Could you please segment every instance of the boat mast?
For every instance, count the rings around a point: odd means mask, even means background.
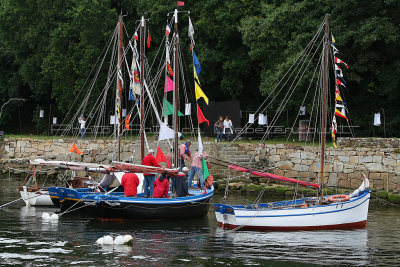
[[[174,138],[174,150],[173,148],[174,156],[174,163],[175,168],[178,167],[178,132],[179,128],[178,111],[179,86],[179,66],[178,49],[179,45],[178,22],[178,11],[179,10],[175,9],[174,14],[175,19],[173,20],[175,21],[174,26],[175,26],[174,33],[175,31],[174,38],[174,97],[173,102],[174,112],[173,116]]]
[[[121,147],[120,137],[122,130],[121,118],[122,98],[122,53],[123,55],[122,48],[122,38],[123,34],[122,23],[122,15],[120,15],[119,18],[119,24],[118,39],[119,47],[118,51],[117,78],[116,102],[115,108],[116,108],[116,115],[118,141],[118,161],[120,161]]]
[[[320,179],[321,193],[321,202],[323,198],[324,180],[324,172],[325,150],[325,143],[326,135],[325,137],[326,123],[326,112],[327,114],[326,105],[326,101],[327,87],[328,79],[327,75],[328,71],[328,59],[329,37],[329,28],[328,19],[329,15],[327,14],[326,13],[325,20],[324,53],[323,80],[322,106],[321,135],[321,173]]]
[[[144,102],[144,68],[145,46],[145,23],[144,16],[142,16],[141,23],[141,34],[140,32],[141,37],[140,44],[140,85],[141,89],[140,104],[140,125],[141,145],[141,162],[143,161],[144,155]]]

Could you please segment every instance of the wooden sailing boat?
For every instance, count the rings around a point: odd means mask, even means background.
[[[249,205],[237,205],[215,204],[215,212],[216,218],[220,226],[224,228],[239,230],[258,230],[275,231],[310,230],[335,229],[347,229],[362,228],[366,227],[370,195],[369,184],[367,177],[363,174],[363,181],[360,187],[352,193],[348,195],[340,195],[324,196],[322,190],[320,197],[308,197],[287,201],[283,201]],[[325,143],[326,115],[326,98],[328,82],[328,73],[327,75],[329,39],[328,15],[325,16],[325,32],[323,50],[323,81],[322,104],[321,143],[321,156],[320,185],[285,177],[280,176],[239,166],[234,164],[228,165],[231,169],[242,172],[250,172],[251,174],[281,181],[295,183],[299,185],[310,187],[315,189],[323,189],[324,179]]]
[[[190,191],[188,196],[176,198],[145,198],[143,193],[139,189],[136,197],[125,197],[123,192],[115,192],[112,190],[108,192],[100,192],[98,187],[77,189],[61,187],[50,187],[49,191],[53,201],[55,204],[60,203],[61,212],[79,211],[82,214],[103,218],[134,219],[179,219],[203,216],[207,214],[209,207],[209,203],[214,191],[213,187],[207,189],[204,193],[200,191]],[[92,164],[88,164],[72,162],[54,162],[38,160],[30,162],[33,165],[52,165],[65,170],[78,170],[97,173],[101,173],[113,177],[121,182],[122,175],[127,172],[136,173],[139,177],[143,177],[143,173],[147,173],[160,174],[165,172],[170,176],[179,176],[179,171],[176,169],[160,168],[128,163],[117,161],[110,165]],[[142,97],[146,86],[143,73],[144,43],[144,33],[145,21],[142,16],[141,25],[142,38],[141,51],[142,72],[141,70]],[[178,70],[178,53],[179,37],[176,31],[175,37],[175,69]],[[174,120],[175,135],[174,151],[177,156],[178,119]],[[117,85],[116,107],[118,112],[121,81],[118,78]],[[142,140],[141,159],[144,155],[144,147],[143,143],[144,135],[144,125],[141,121]],[[174,10],[175,30],[177,31],[178,16],[178,11]],[[178,81],[176,81],[174,94],[177,98],[178,86]],[[176,112],[178,103],[174,101]],[[178,73],[175,73],[174,78],[178,79]],[[141,118],[143,118],[143,111],[141,108]],[[122,22],[122,17],[120,16],[120,26]],[[143,97],[140,105],[143,107]],[[120,37],[118,42],[122,44]],[[120,133],[120,127],[117,132]],[[119,62],[118,66],[122,66]]]

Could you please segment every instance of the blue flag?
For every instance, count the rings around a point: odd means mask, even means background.
[[[201,66],[194,51],[195,50],[191,50],[193,51],[193,60],[197,75],[199,75],[199,74],[201,70]]]

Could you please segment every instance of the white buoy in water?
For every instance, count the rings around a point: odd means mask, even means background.
[[[133,237],[130,235],[120,235],[116,237],[114,241],[114,245],[128,245],[132,244],[133,240]]]
[[[124,236],[120,235],[118,235],[114,240],[114,245],[123,245],[124,243]]]
[[[105,236],[103,238],[103,245],[113,245],[113,238],[109,235]]]
[[[128,245],[129,243],[129,245],[133,243],[133,237],[130,235],[124,235],[124,244]]]
[[[49,213],[45,212],[42,214],[42,219],[46,220],[50,220],[51,217]]]
[[[50,220],[58,220],[59,218],[60,217],[56,214],[52,214],[50,217]]]
[[[99,238],[96,242],[96,244],[101,245],[103,245],[104,241],[104,237]]]

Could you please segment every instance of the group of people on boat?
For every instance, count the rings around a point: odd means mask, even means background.
[[[228,141],[232,141],[233,131],[233,126],[232,122],[229,118],[229,116],[226,116],[224,121],[222,114],[220,115],[218,119],[214,124],[215,131],[217,135],[216,142],[221,142],[222,140],[222,135],[225,135],[225,140]]]
[[[197,152],[192,155],[190,150],[191,142],[192,141],[188,140],[179,146],[179,153],[178,157],[179,163],[179,169],[180,171],[177,176],[170,176],[165,172],[161,174],[157,179],[154,173],[144,173],[144,179],[143,183],[144,191],[144,197],[163,198],[169,198],[169,189],[171,186],[171,192],[173,197],[182,197],[190,195],[188,191],[191,187],[194,176],[197,175],[199,179],[198,185],[202,191],[205,187],[202,170],[202,161],[203,157],[207,159],[207,153],[203,152]],[[137,197],[137,188],[139,185],[139,180],[136,174],[132,173],[127,173],[123,175],[121,184],[124,188],[124,195],[128,197]],[[155,153],[153,149],[149,149],[147,155],[143,158],[142,165],[156,167],[162,167],[156,160],[154,156]],[[173,155],[171,150],[165,159],[170,162],[166,165],[172,166]],[[192,161],[190,172],[185,163],[188,159]]]

